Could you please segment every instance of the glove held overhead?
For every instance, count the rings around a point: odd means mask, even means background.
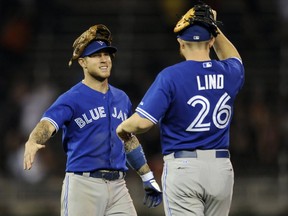
[[[205,27],[215,38],[219,33],[217,27],[217,25],[221,22],[217,22],[214,18],[213,12],[211,7],[210,6],[203,3],[202,4],[198,4],[196,5],[192,8],[179,20],[174,29],[174,33],[180,34],[181,32],[191,25],[199,25]]]

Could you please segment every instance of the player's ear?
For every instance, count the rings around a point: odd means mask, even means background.
[[[180,46],[180,48],[183,48],[184,44],[183,40],[182,40],[179,38],[177,38],[177,40]]]
[[[86,63],[84,59],[85,58],[78,58],[78,62],[81,67],[84,68],[86,67]]]
[[[212,37],[209,42],[209,48],[213,48],[212,47],[215,41],[215,37]]]

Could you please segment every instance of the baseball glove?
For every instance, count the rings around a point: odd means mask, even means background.
[[[111,45],[112,39],[111,33],[110,31],[105,25],[101,24],[98,24],[91,27],[79,36],[74,42],[72,48],[73,46],[73,53],[72,57],[69,62],[69,66],[73,65],[72,64],[72,61],[78,59],[81,55],[86,46],[92,41],[95,40],[100,40],[104,41],[110,45]]]
[[[218,22],[214,19],[214,15],[211,7],[210,6],[203,3],[201,3],[196,5],[192,8],[179,20],[174,29],[174,33],[179,33],[191,25],[195,24],[200,25],[207,28],[210,33],[215,37],[216,37],[218,33],[219,33],[216,26],[222,22]]]

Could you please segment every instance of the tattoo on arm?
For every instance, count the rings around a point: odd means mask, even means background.
[[[133,135],[129,140],[124,142],[124,144],[125,152],[128,153],[130,152],[138,146],[140,145],[139,141],[136,136]]]
[[[137,173],[140,175],[143,175],[151,171],[151,170],[148,164],[147,163],[145,164],[138,170],[137,169]]]
[[[52,129],[50,124],[51,124],[50,122],[46,121],[43,121],[39,122],[32,132],[30,136],[30,139],[34,140],[36,143],[43,144],[49,139],[50,139],[54,131]]]
[[[132,151],[133,149],[137,148],[140,144],[138,138],[136,136],[132,135],[132,136],[129,140],[124,142],[124,144],[125,152],[128,153]],[[146,164],[148,163],[144,164],[141,168],[136,171],[138,174],[139,175],[143,175],[151,171],[151,170],[148,164]]]

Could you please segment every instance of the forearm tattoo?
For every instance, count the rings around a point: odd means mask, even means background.
[[[31,134],[31,137],[29,137],[37,143],[42,144],[43,144],[52,136],[52,132],[49,130],[49,126],[47,122],[43,121],[39,122]]]
[[[136,136],[133,135],[129,140],[124,142],[124,144],[125,152],[128,153],[130,152],[138,146],[140,145],[139,141]]]
[[[137,169],[137,173],[140,175],[143,175],[151,171],[149,166],[146,162],[146,164],[142,166],[138,171]]]
[[[128,153],[130,152],[138,146],[140,145],[139,141],[137,137],[133,135],[128,141],[124,142],[125,152]],[[149,166],[146,162],[146,164],[144,164],[141,168],[137,170],[137,172],[139,175],[143,175],[151,171]]]

